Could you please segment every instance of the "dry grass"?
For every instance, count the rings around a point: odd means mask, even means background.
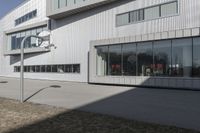
[[[173,127],[153,124],[135,121],[127,120],[110,116],[91,113],[79,111],[72,111],[61,108],[57,108],[51,106],[28,103],[21,104],[15,100],[11,100],[0,98],[0,133],[199,133],[196,131],[190,130]]]

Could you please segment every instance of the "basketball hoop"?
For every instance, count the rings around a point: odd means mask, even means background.
[[[37,38],[36,41],[36,46],[39,47],[48,47],[50,44],[50,31],[43,31],[41,32],[37,35],[43,39]]]
[[[28,38],[32,37],[36,38],[36,47],[41,47],[48,48],[52,47],[56,48],[56,46],[52,44],[50,44],[50,31],[43,31],[38,35],[31,35],[27,36],[24,38],[23,39],[20,46],[21,46],[21,61],[20,65],[21,63],[20,68],[20,100],[22,104],[24,101],[24,46],[25,42]]]

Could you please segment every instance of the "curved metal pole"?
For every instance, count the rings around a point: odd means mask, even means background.
[[[43,42],[43,38],[36,35],[28,35],[30,36],[26,36],[22,41],[20,47],[21,45],[21,59],[20,74],[20,102],[23,103],[24,101],[24,46],[25,42],[28,38],[33,37],[41,39]]]

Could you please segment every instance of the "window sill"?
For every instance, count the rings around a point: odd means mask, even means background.
[[[34,47],[36,48],[25,48],[24,50],[24,54],[38,53],[49,52],[50,50],[50,48],[38,47]],[[5,56],[14,55],[20,55],[21,52],[20,49],[16,49],[18,50],[10,50],[5,52],[4,54]]]

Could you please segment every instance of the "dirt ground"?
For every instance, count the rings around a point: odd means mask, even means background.
[[[190,130],[173,127],[153,124],[123,119],[99,114],[70,110],[44,105],[35,104],[31,103],[26,103],[22,104],[17,101],[8,99],[0,98],[0,133],[199,133],[196,131]]]

